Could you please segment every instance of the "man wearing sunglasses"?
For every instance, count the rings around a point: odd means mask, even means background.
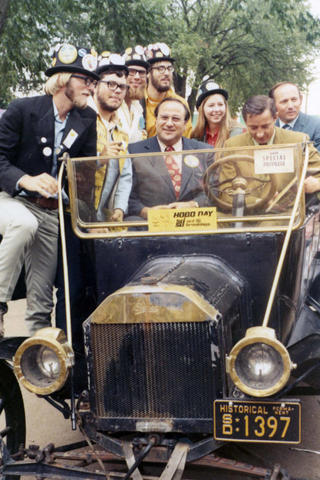
[[[26,318],[30,334],[40,328],[50,326],[53,303],[52,293],[57,263],[58,237],[58,223],[57,174],[59,166],[59,159],[65,151],[74,157],[96,155],[96,132],[95,125],[96,115],[87,106],[88,99],[92,94],[98,77],[94,71],[96,67],[96,57],[90,49],[76,47],[68,44],[58,45],[54,52],[52,66],[45,72],[48,77],[45,87],[46,95],[14,100],[3,115],[0,122],[0,233],[3,237],[0,246],[0,335],[3,335],[3,318],[7,310],[7,303],[12,297],[22,266],[25,265],[27,300]]]
[[[163,99],[168,97],[172,98],[176,98],[181,101],[189,108],[186,100],[182,97],[176,94],[172,88],[173,82],[173,76],[174,68],[173,63],[175,59],[171,57],[170,49],[165,43],[157,43],[146,46],[146,56],[147,60],[150,65],[148,76],[148,82],[145,100],[145,108],[146,126],[148,138],[156,135],[156,122],[155,109]],[[191,118],[189,119],[185,127],[183,135],[189,139],[192,128]]]
[[[123,128],[128,134],[130,143],[142,140],[148,137],[145,128],[145,123],[143,107],[141,101],[144,99],[147,80],[147,74],[149,65],[145,58],[144,47],[139,45],[133,48],[130,47],[126,49],[123,55],[129,74],[127,79],[129,88],[125,98],[118,112],[119,118]]]

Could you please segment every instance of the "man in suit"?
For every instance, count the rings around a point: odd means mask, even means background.
[[[320,151],[320,117],[316,116],[308,115],[300,111],[303,98],[298,86],[296,84],[289,82],[280,82],[273,86],[269,93],[269,95],[275,102],[278,118],[276,122],[276,126],[295,131],[306,133],[313,142],[315,147]]]
[[[51,312],[53,307],[52,295],[57,263],[58,215],[57,182],[58,158],[66,151],[72,156],[91,156],[96,154],[96,115],[87,105],[88,99],[92,94],[98,78],[94,70],[96,66],[96,56],[85,48],[77,48],[72,45],[64,44],[57,47],[53,55],[52,67],[45,72],[48,77],[45,87],[46,95],[20,99],[13,101],[1,118],[0,127],[0,233],[3,237],[0,247],[0,320],[2,325],[4,315],[7,310],[7,303],[11,298],[23,264],[26,272],[27,306],[26,317],[30,333],[34,333],[38,329],[50,325]]]
[[[205,154],[180,156],[172,155],[163,156],[134,158],[132,162],[133,172],[133,185],[129,201],[129,215],[141,217],[147,220],[149,209],[197,207],[207,205],[207,199],[203,189],[203,176],[209,163],[213,161],[213,155]],[[183,137],[183,133],[190,116],[189,110],[181,100],[169,97],[161,101],[155,111],[156,119],[156,136],[133,144],[129,144],[128,152],[132,154],[139,153],[208,149],[208,144]]]
[[[256,145],[289,144],[301,143],[309,139],[307,135],[303,133],[286,130],[275,126],[277,116],[275,104],[272,98],[262,95],[259,95],[249,98],[243,107],[242,114],[247,126],[247,132],[243,134],[230,138],[225,143],[225,148],[252,146]],[[305,192],[309,194],[320,191],[320,180],[318,176],[308,176],[305,180]],[[316,149],[311,145],[309,148],[309,166],[316,171],[320,171],[320,155]],[[276,188],[278,193],[285,188],[292,179],[293,174],[289,173],[276,174]],[[228,165],[223,167],[220,173],[219,178],[220,183],[235,176],[234,168]],[[254,177],[253,164],[243,162],[240,164],[241,174],[245,177]],[[259,193],[260,197],[265,193],[267,186],[256,186],[261,189]],[[252,191],[253,185],[251,182],[250,188]]]

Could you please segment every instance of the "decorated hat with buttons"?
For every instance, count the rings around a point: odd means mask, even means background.
[[[109,70],[123,70],[127,75],[128,73],[128,69],[125,63],[125,61],[124,56],[114,53],[108,51],[104,51],[99,55],[98,60],[98,66],[96,72],[99,76],[102,73],[106,72]]]
[[[169,47],[164,43],[156,43],[154,44],[149,44],[146,48],[145,52],[147,60],[149,64],[153,64],[160,61],[165,60],[172,62],[176,61],[175,60],[175,59],[171,57],[171,51]]]
[[[46,70],[45,74],[49,77],[56,73],[63,72],[68,72],[72,73],[75,72],[84,74],[98,80],[99,78],[96,73],[97,61],[97,54],[94,49],[89,49],[82,47],[76,47],[70,44],[58,44],[55,48],[52,57],[52,66]]]
[[[198,91],[196,101],[196,108],[198,109],[205,98],[211,95],[215,94],[219,94],[223,95],[226,100],[228,100],[228,92],[220,87],[220,86],[211,79],[206,79],[201,85]]]
[[[139,45],[132,48],[131,47],[127,48],[123,54],[125,60],[125,64],[128,66],[134,65],[138,65],[148,69],[149,65],[146,58],[144,46]]]

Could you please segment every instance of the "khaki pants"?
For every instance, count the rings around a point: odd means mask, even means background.
[[[3,238],[0,244],[0,302],[10,301],[23,265],[25,263],[26,278],[27,302],[26,319],[30,334],[41,328],[51,325],[51,314],[53,307],[53,285],[55,277],[57,261],[58,215],[58,211],[44,209],[30,202],[25,197],[17,197],[13,198],[5,192],[0,192],[0,233]]]

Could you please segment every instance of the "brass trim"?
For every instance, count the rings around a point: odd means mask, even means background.
[[[59,223],[61,242],[62,259],[63,265],[64,290],[65,301],[66,323],[66,329],[68,342],[71,347],[72,345],[72,334],[71,311],[70,299],[69,278],[69,272],[67,258],[66,238],[65,233],[64,208],[62,194],[62,188],[63,174],[70,157],[66,151],[63,156],[63,160],[58,174],[58,199]]]
[[[293,229],[295,217],[298,211],[299,203],[304,202],[303,194],[304,182],[308,167],[309,157],[309,149],[306,145],[306,151],[302,170],[294,204],[292,209],[291,216],[287,230],[282,247],[273,281],[267,305],[263,321],[263,327],[266,327],[268,325],[271,312],[275,296],[281,273],[287,250]]]
[[[67,165],[67,171],[69,183],[69,193],[72,223],[73,230],[78,237],[84,239],[91,239],[137,237],[158,236],[206,235],[231,233],[266,232],[284,232],[288,230],[288,225],[258,226],[252,226],[248,222],[281,221],[289,221],[292,215],[252,215],[238,218],[232,217],[218,216],[222,212],[218,212],[217,220],[218,224],[245,223],[245,227],[233,227],[219,228],[215,230],[202,231],[160,232],[138,231],[128,231],[126,227],[148,227],[148,221],[134,222],[120,222],[116,224],[116,231],[110,230],[115,227],[115,222],[97,222],[93,223],[83,222],[80,218],[77,206],[76,197],[76,186],[73,162],[83,162],[100,159],[101,160],[108,159],[108,156],[101,156],[97,157],[90,157],[68,158]],[[237,147],[227,148],[228,152],[247,151],[252,151],[261,149],[288,148],[295,148],[295,155],[301,155],[301,144],[281,144],[279,145]],[[305,218],[305,214],[302,201],[301,200],[299,216],[295,219],[296,223],[293,225],[292,230],[298,229],[303,223]],[[189,150],[188,154],[210,153],[225,152],[225,148],[216,148],[218,149]],[[159,156],[159,152],[147,152],[149,153],[127,155],[128,158],[151,157],[155,157]],[[94,232],[95,227],[97,229],[110,228],[109,232]],[[123,154],[113,156],[114,159],[123,158]],[[171,152],[165,152],[160,155],[169,155]],[[185,151],[175,153],[185,155]],[[234,218],[231,223],[230,218]]]
[[[281,390],[287,383],[290,377],[291,371],[295,366],[291,361],[289,353],[285,347],[276,337],[275,331],[269,327],[261,326],[249,328],[246,332],[245,337],[240,340],[232,349],[230,353],[226,358],[226,370],[233,382],[240,390],[249,395],[256,397],[264,397],[272,395]],[[274,348],[280,355],[282,359],[284,371],[281,377],[274,386],[263,389],[255,389],[246,385],[239,377],[236,371],[235,365],[237,357],[243,348],[254,343],[264,343]]]
[[[196,292],[187,286],[181,286],[172,284],[160,285],[152,285],[125,286],[107,297],[91,315],[89,318],[91,322],[95,324],[122,323],[128,324],[141,323],[154,323],[201,322],[211,320],[217,322],[221,316],[218,310],[210,304]],[[181,308],[173,309],[170,305],[166,306],[159,306],[142,301],[143,297],[146,301],[150,294],[167,293],[180,295],[188,300],[185,309]],[[140,304],[138,299],[135,305],[128,306],[128,298],[133,299],[135,294],[140,294]],[[135,311],[129,319],[126,314],[130,308]],[[145,317],[146,312],[149,316],[146,321]],[[141,296],[145,293],[145,297]]]
[[[13,366],[15,374],[24,387],[31,392],[40,395],[48,395],[60,389],[65,383],[68,377],[69,370],[74,363],[74,354],[72,349],[66,340],[65,333],[60,329],[51,327],[47,327],[36,332],[35,335],[29,338],[22,343],[17,350],[13,358]],[[24,354],[29,348],[34,346],[46,346],[54,351],[60,363],[60,375],[51,385],[44,387],[40,387],[31,383],[24,375],[21,366],[21,360]]]

